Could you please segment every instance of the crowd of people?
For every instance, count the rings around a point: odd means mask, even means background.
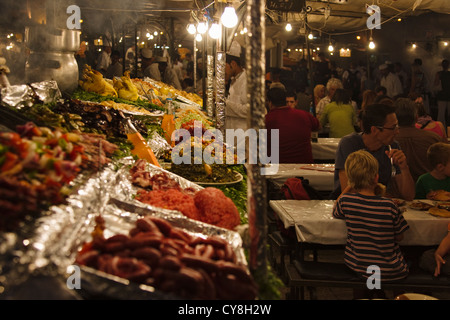
[[[409,77],[400,63],[393,64],[388,61],[378,66],[380,78],[372,82],[363,70],[358,72],[355,63],[339,78],[328,72],[328,78],[323,76],[312,79],[317,81],[313,88],[309,105],[299,106],[298,92],[304,94],[304,82],[300,85],[301,89],[294,92],[291,82],[275,81],[277,88],[268,89],[268,112],[266,118],[267,129],[279,129],[280,163],[300,163],[310,156],[311,131],[317,130],[317,123],[313,120],[318,120],[319,127],[326,136],[340,138],[336,153],[334,178],[335,188],[328,197],[334,200],[333,217],[345,220],[348,233],[344,256],[345,264],[360,277],[367,278],[367,268],[371,265],[381,266],[383,281],[396,281],[406,278],[413,268],[422,268],[437,277],[441,274],[450,275],[450,231],[440,245],[425,251],[421,250],[406,254],[399,245],[409,227],[394,199],[410,200],[425,199],[436,190],[450,192],[450,146],[446,132],[450,90],[450,76],[448,59],[442,60],[442,70],[436,73],[434,85],[439,88],[432,96],[420,59],[414,59]],[[373,298],[375,293],[368,290],[354,290],[354,298]],[[323,56],[318,60],[315,72],[324,72],[326,66]],[[431,116],[432,98],[438,110],[437,116]],[[280,103],[286,91],[286,103]],[[300,152],[296,148],[304,143]],[[285,84],[285,91],[278,83]],[[302,152],[302,157],[294,155]]]

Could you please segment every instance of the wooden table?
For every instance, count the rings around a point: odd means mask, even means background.
[[[294,227],[299,242],[303,242],[330,245],[343,245],[346,243],[347,231],[344,219],[337,219],[332,216],[332,212],[334,200],[278,200],[276,201],[270,201],[270,206],[279,217],[284,224],[284,228]],[[447,234],[450,218],[435,217],[425,211],[413,210],[406,205],[407,210],[403,214],[410,227],[405,233],[405,238],[401,241],[401,245],[410,246],[429,246],[438,245]]]

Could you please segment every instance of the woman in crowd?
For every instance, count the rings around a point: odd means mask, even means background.
[[[357,117],[354,108],[350,102],[350,97],[348,91],[344,89],[337,89],[334,94],[331,103],[327,104],[324,109],[320,118],[320,123],[322,127],[325,127],[328,123],[330,127],[329,136],[331,138],[340,138],[348,134],[355,132],[355,126],[357,126]]]
[[[416,105],[418,117],[417,121],[415,125],[416,128],[430,131],[434,132],[440,136],[444,138],[448,138],[447,137],[446,131],[442,122],[438,121],[434,121],[431,116],[426,113],[423,103],[420,103],[416,102]]]

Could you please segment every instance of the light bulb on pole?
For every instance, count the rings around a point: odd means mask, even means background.
[[[221,33],[221,29],[219,24],[218,23],[214,23],[211,26],[210,30],[209,28],[209,36],[213,39],[218,39],[220,37]]]
[[[235,11],[234,7],[230,6],[226,7],[225,7],[224,11],[221,17],[221,21],[224,26],[228,28],[231,28],[237,25],[238,21],[238,18]]]
[[[199,22],[197,26],[197,32],[200,34],[204,34],[207,30],[207,26],[206,22]]]
[[[196,33],[196,29],[195,25],[191,23],[191,24],[188,25],[187,28],[188,33],[193,35],[194,34]]]
[[[292,31],[292,25],[289,23],[287,23],[285,27],[286,31],[288,31],[288,32]]]

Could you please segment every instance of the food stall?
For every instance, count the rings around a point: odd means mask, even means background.
[[[204,74],[201,94],[186,92],[150,78],[136,76],[142,61],[138,51],[150,44],[142,38],[157,39],[151,43],[155,54],[173,57],[182,44],[172,41],[181,28],[175,16],[196,13],[194,21],[219,19],[217,15],[229,2],[216,1],[203,6],[201,11],[182,1],[165,1],[170,7],[148,1],[133,1],[134,9],[125,2],[108,1],[97,6],[90,0],[70,1],[43,0],[35,1],[19,0],[13,7],[24,26],[23,36],[12,34],[21,44],[26,67],[23,74],[11,72],[11,83],[2,81],[0,115],[0,203],[3,210],[0,219],[0,299],[130,299],[163,300],[192,299],[279,299],[282,282],[272,271],[266,256],[266,213],[268,208],[266,178],[260,173],[265,165],[234,162],[225,164],[197,162],[195,150],[206,151],[224,160],[230,150],[213,139],[205,139],[204,132],[224,129],[225,54],[238,28],[226,29],[215,45],[189,40],[194,48],[194,80],[200,67]],[[265,2],[251,1],[234,1],[240,22],[244,22],[251,37],[244,36],[247,57],[248,83],[251,129],[264,128],[265,101],[264,97],[265,55]],[[107,80],[95,67],[95,61],[89,55],[97,54],[110,39],[123,56],[124,71],[122,76]],[[178,140],[170,135],[176,130],[191,133],[190,140]],[[173,163],[173,156],[182,158],[191,150],[190,163]],[[134,68],[126,69],[125,62],[129,50],[134,53],[130,63]],[[83,16],[97,23],[86,28],[81,22]],[[203,65],[198,64],[197,49],[201,50]],[[3,67],[1,80],[9,70]],[[323,161],[333,160],[329,152]],[[164,36],[171,44],[167,49]]]
[[[172,153],[182,141],[187,144],[180,154],[212,147],[225,161],[230,150],[213,139],[205,140],[202,133],[215,129],[217,120],[209,115],[200,96],[177,89],[154,79],[133,77],[126,70],[121,77],[107,79],[91,65],[78,66],[74,58],[75,49],[80,46],[80,33],[51,23],[57,21],[47,16],[47,24],[40,24],[27,28],[24,41],[30,50],[24,83],[5,85],[1,90],[1,126],[0,141],[2,162],[0,187],[3,212],[0,218],[2,290],[2,299],[39,299],[43,297],[70,299],[106,298],[111,299],[273,299],[279,297],[280,280],[269,270],[255,275],[257,263],[250,264],[248,259],[263,255],[260,244],[249,251],[256,226],[250,226],[248,204],[248,178],[257,179],[260,174],[248,173],[249,168],[233,160],[232,164],[196,162],[193,155],[188,163],[176,164],[172,162]],[[193,135],[188,141],[174,140],[170,134],[179,128]]]

